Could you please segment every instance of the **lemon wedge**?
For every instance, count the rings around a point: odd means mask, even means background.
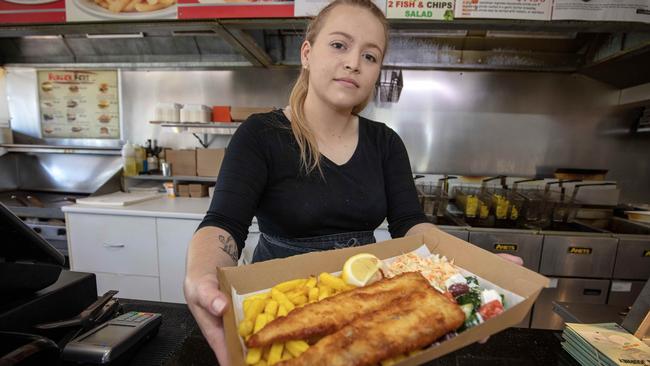
[[[366,285],[382,278],[380,270],[382,262],[380,259],[373,255],[368,253],[360,253],[349,258],[344,264],[342,272],[342,278],[347,284],[359,287]]]

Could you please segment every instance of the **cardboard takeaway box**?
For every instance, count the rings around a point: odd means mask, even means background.
[[[197,173],[198,176],[211,177],[215,177],[218,175],[222,163],[224,158],[226,149],[196,149]]]
[[[507,328],[516,325],[526,316],[541,291],[549,282],[547,278],[525,268],[509,262],[496,255],[439,230],[433,229],[424,234],[410,237],[391,240],[369,245],[307,254],[237,267],[224,267],[219,269],[218,275],[221,290],[232,300],[233,290],[240,294],[245,294],[269,288],[283,281],[317,275],[322,272],[338,272],[349,257],[359,253],[371,253],[382,259],[389,258],[415,250],[425,244],[431,252],[443,255],[454,260],[456,265],[502,288],[522,297],[522,301],[508,309],[502,314],[462,333],[458,336],[429,348],[396,364],[401,366],[421,364],[471,344]],[[239,338],[234,310],[231,306],[224,315],[224,325],[226,340],[232,365],[245,365],[245,357]]]

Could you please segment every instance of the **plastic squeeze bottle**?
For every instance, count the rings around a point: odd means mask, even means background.
[[[135,147],[127,140],[126,144],[123,146],[122,150],[123,168],[123,172],[125,176],[134,176],[138,174],[137,169],[137,165],[135,153]]]

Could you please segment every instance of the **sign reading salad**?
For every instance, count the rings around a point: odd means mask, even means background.
[[[120,139],[119,102],[118,79],[117,71],[49,70],[38,70],[38,85],[41,131],[43,138],[89,138]]]

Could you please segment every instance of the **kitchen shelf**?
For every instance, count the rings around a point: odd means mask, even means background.
[[[191,176],[173,176],[151,175],[140,175],[136,176],[123,176],[127,179],[140,180],[169,181],[181,181],[204,182],[209,182],[213,183],[216,181],[216,177]]]
[[[183,123],[164,121],[150,121],[150,124],[158,125],[165,130],[168,130],[175,133],[185,133],[217,135],[232,135],[241,124],[240,122],[206,122],[208,123],[199,122]]]
[[[207,185],[212,185],[216,183],[216,177],[192,176],[173,176],[151,175],[139,175],[137,176],[123,176],[123,187],[126,192],[137,191],[148,191],[155,188],[159,192],[164,192],[162,185],[163,182],[172,182],[175,192],[178,192],[178,183],[211,183]]]

